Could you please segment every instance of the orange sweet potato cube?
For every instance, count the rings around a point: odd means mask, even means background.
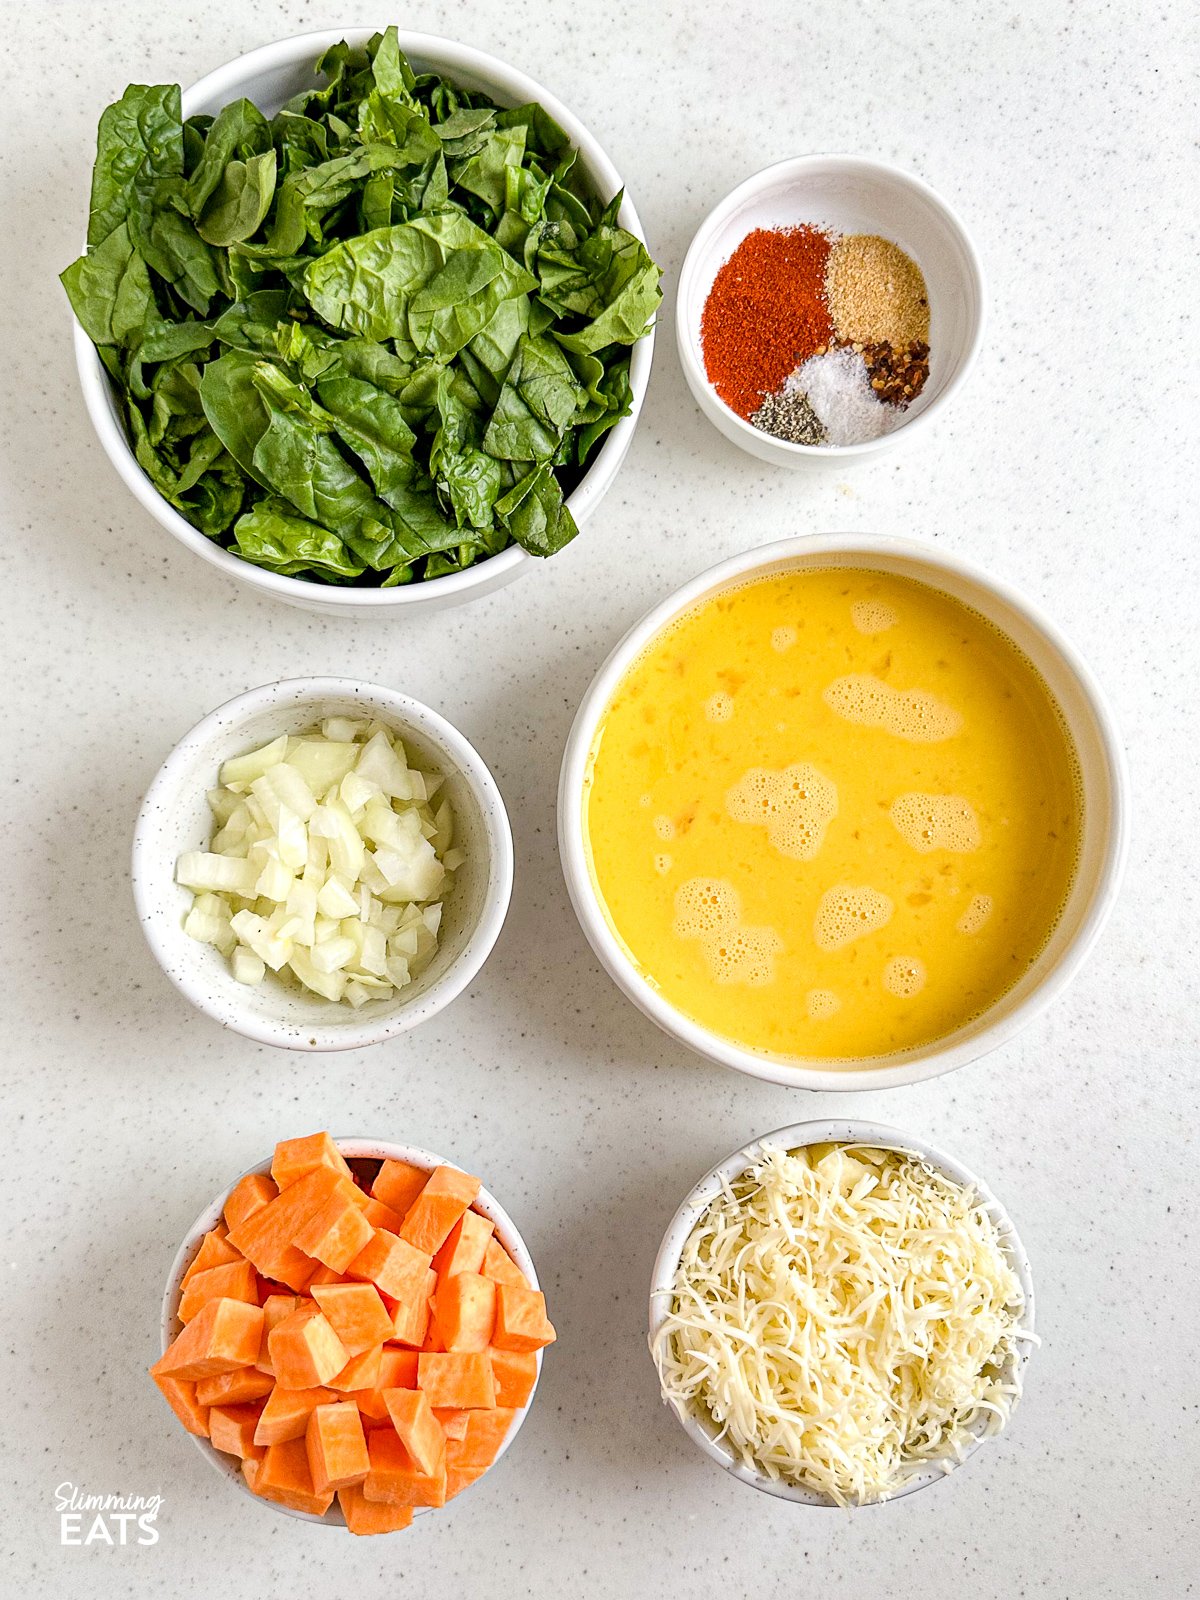
[[[403,1213],[395,1210],[374,1196],[368,1197],[362,1213],[373,1227],[397,1234],[403,1221]]]
[[[297,1294],[301,1293],[307,1288],[317,1264],[293,1246],[283,1244],[269,1260],[269,1270],[265,1270],[259,1262],[255,1263],[262,1277]]]
[[[261,1456],[243,1457],[240,1464],[242,1475],[247,1486],[254,1493],[259,1463]]]
[[[305,1436],[310,1470],[315,1490],[338,1489],[360,1482],[366,1477],[369,1465],[366,1442],[357,1406],[352,1402],[340,1402],[317,1406],[310,1415]]]
[[[218,1298],[206,1302],[150,1370],[153,1377],[166,1376],[188,1381],[195,1381],[253,1364],[257,1356],[263,1322],[263,1312],[259,1306],[228,1298]]]
[[[364,1352],[392,1338],[393,1320],[374,1286],[368,1283],[343,1283],[341,1284],[313,1286],[313,1296],[332,1326],[347,1353],[347,1358]]]
[[[278,1194],[277,1185],[269,1175],[260,1173],[249,1173],[242,1177],[230,1192],[223,1209],[224,1220],[229,1228],[233,1229],[263,1207]]]
[[[434,1476],[444,1463],[446,1437],[429,1404],[427,1395],[419,1389],[394,1388],[383,1390],[383,1397],[393,1426],[417,1469],[427,1476]]]
[[[354,1399],[364,1417],[374,1420],[387,1420],[388,1414],[382,1391],[388,1388],[417,1388],[418,1352],[385,1346],[380,1354],[378,1377],[372,1387],[354,1391],[347,1396]]]
[[[430,1319],[430,1298],[437,1285],[437,1275],[429,1268],[419,1288],[405,1299],[396,1302],[393,1314],[393,1330],[390,1337],[400,1343],[418,1347],[425,1343],[428,1332]]]
[[[362,1410],[360,1405],[360,1413],[365,1433],[369,1435],[373,1431],[383,1430],[394,1433],[390,1418],[386,1414],[381,1418],[377,1418]],[[357,1398],[351,1395],[346,1398]]]
[[[304,1137],[279,1142],[276,1146],[271,1165],[271,1175],[281,1192],[294,1184],[317,1168],[324,1167],[351,1181],[351,1170],[329,1134],[324,1132]]]
[[[388,1207],[402,1220],[424,1186],[430,1175],[428,1171],[404,1162],[385,1159],[371,1187],[371,1194],[374,1199]]]
[[[412,1525],[413,1507],[369,1501],[365,1498],[361,1485],[353,1485],[337,1491],[337,1497],[348,1529],[353,1535],[366,1536],[400,1531]]]
[[[304,1438],[309,1415],[317,1406],[333,1402],[339,1397],[324,1387],[292,1390],[276,1385],[261,1412],[254,1432],[254,1442],[262,1446]]]
[[[374,1283],[380,1291],[395,1300],[405,1300],[423,1284],[431,1263],[431,1256],[384,1229],[375,1229],[365,1245],[345,1269],[347,1276],[354,1279]]]
[[[434,1170],[406,1214],[399,1235],[418,1249],[434,1256],[445,1242],[451,1230],[472,1204],[481,1186],[479,1180],[455,1168],[440,1166]]]
[[[217,1266],[195,1275],[183,1289],[178,1309],[178,1316],[182,1322],[188,1323],[208,1300],[224,1297],[258,1305],[258,1279],[254,1268],[249,1261],[238,1260]]]
[[[519,1287],[528,1288],[529,1284],[524,1274],[500,1241],[494,1238],[489,1239],[481,1272],[498,1283],[510,1283]]]
[[[381,1360],[379,1388],[390,1387],[410,1388],[415,1389],[418,1385],[419,1352],[414,1349],[402,1349],[390,1345],[385,1347]]]
[[[544,1295],[539,1291],[503,1283],[497,1286],[495,1325],[492,1342],[497,1348],[523,1352],[534,1351],[554,1341],[556,1333],[546,1316]]]
[[[268,1446],[255,1476],[254,1491],[261,1496],[292,1509],[322,1516],[332,1502],[334,1490],[318,1491],[313,1483],[308,1460],[305,1438],[301,1437]]]
[[[298,1303],[298,1297],[293,1294],[269,1294],[263,1301],[264,1322],[262,1339],[257,1365],[258,1370],[272,1377],[274,1376],[269,1353],[269,1336],[271,1329],[294,1311]]]
[[[489,1352],[495,1385],[497,1406],[504,1408],[522,1408],[527,1404],[536,1382],[537,1374],[537,1357],[535,1352],[521,1352],[492,1348]]]
[[[240,1253],[229,1244],[227,1238],[215,1231],[204,1234],[199,1250],[185,1272],[181,1281],[185,1289],[192,1277],[213,1267],[241,1259]]]
[[[441,1279],[465,1272],[482,1273],[486,1251],[495,1226],[475,1210],[468,1210],[455,1224],[432,1262]]]
[[[247,1366],[231,1372],[200,1380],[196,1386],[197,1402],[204,1406],[235,1406],[262,1399],[270,1393],[273,1387],[273,1379],[255,1366]]]
[[[462,1272],[440,1280],[432,1302],[432,1315],[447,1351],[484,1351],[491,1342],[496,1313],[497,1287],[494,1281],[475,1273]]]
[[[397,1505],[420,1506],[440,1506],[445,1502],[446,1477],[444,1463],[435,1474],[427,1474],[420,1471],[396,1433],[391,1428],[372,1431],[367,1437],[370,1468],[362,1484],[365,1499]]]
[[[343,1369],[350,1354],[317,1303],[307,1299],[272,1329],[269,1336],[269,1353],[278,1384],[286,1388],[301,1389],[320,1386]]]
[[[339,1191],[328,1199],[299,1230],[294,1239],[295,1247],[336,1274],[342,1274],[370,1241],[372,1234],[371,1225],[354,1202]]]
[[[445,1352],[446,1347],[438,1326],[432,1316],[432,1298],[430,1304],[430,1316],[427,1334],[422,1349],[426,1352]]]
[[[303,1289],[311,1277],[315,1263],[295,1247],[294,1238],[314,1214],[338,1189],[353,1187],[348,1179],[328,1167],[318,1166],[282,1190],[278,1196],[230,1231],[229,1242],[255,1264],[260,1273],[295,1290]]]
[[[209,1413],[210,1439],[215,1448],[243,1459],[248,1458],[260,1459],[264,1452],[264,1447],[255,1444],[253,1440],[261,1408],[250,1404],[224,1406],[214,1404]]]
[[[470,1411],[439,1407],[430,1409],[442,1428],[447,1440],[463,1438],[465,1434],[468,1419],[474,1413]]]
[[[431,1406],[456,1409],[490,1408],[495,1405],[495,1390],[490,1359],[486,1353],[421,1352],[418,1361],[418,1386],[426,1394]]]
[[[382,1363],[383,1345],[379,1344],[351,1357],[342,1371],[328,1381],[328,1386],[336,1391],[349,1393],[361,1390],[372,1390],[377,1387]]]
[[[483,1475],[495,1459],[507,1435],[517,1411],[510,1408],[497,1408],[485,1411],[475,1410],[470,1412],[464,1433],[460,1439],[448,1440],[446,1448],[446,1491],[448,1499]]]
[[[155,1376],[154,1381],[175,1414],[186,1430],[199,1437],[209,1437],[207,1408],[198,1403],[196,1392],[197,1386],[195,1382],[163,1376]]]

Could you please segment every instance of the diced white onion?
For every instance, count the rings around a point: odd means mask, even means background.
[[[264,979],[266,968],[262,958],[245,946],[238,945],[232,950],[231,965],[234,978],[240,983],[251,986],[261,983]]]
[[[183,886],[195,890],[252,894],[256,877],[254,868],[244,859],[207,852],[193,851],[182,854],[177,863],[176,880]]]
[[[225,761],[220,770],[220,783],[227,787],[236,784],[249,784],[274,765],[284,760],[287,750],[288,740],[285,734],[275,740],[245,755]]]
[[[345,717],[329,717],[322,723],[320,731],[322,737],[327,741],[337,743],[345,742],[352,743],[365,738],[368,725],[366,719],[356,719]]]
[[[181,854],[175,879],[195,895],[183,924],[188,935],[213,945],[229,959],[235,980],[251,986],[262,982],[268,969],[328,1000],[357,1007],[392,995],[412,982],[436,951],[447,876],[466,860],[462,849],[449,850],[454,821],[446,801],[433,813],[427,801],[442,786],[442,777],[410,768],[402,741],[374,720],[334,717],[316,728],[280,738],[222,764],[219,784],[206,797],[215,824],[209,848]]]

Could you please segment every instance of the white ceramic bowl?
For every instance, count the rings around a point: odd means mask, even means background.
[[[676,312],[677,343],[685,377],[703,413],[729,440],[763,461],[791,468],[835,464],[839,470],[854,460],[874,456],[919,437],[934,417],[943,412],[973,365],[981,343],[985,318],[985,287],[979,258],[963,225],[951,208],[922,179],[886,163],[850,155],[812,155],[781,161],[756,173],[732,191],[709,213],[690,245],[679,279]],[[706,376],[700,338],[702,313],[717,272],[750,231],[812,224],[839,233],[879,234],[895,242],[919,264],[925,278],[931,309],[929,377],[900,427],[876,440],[845,446],[804,446],[780,439],[754,428],[719,397]]]
[[[1048,617],[1025,596],[935,544],[851,533],[807,536],[775,543],[738,555],[701,574],[652,609],[619,642],[594,678],[572,725],[561,770],[558,809],[560,851],[569,894],[584,931],[600,961],[627,997],[666,1032],[704,1057],[761,1079],[793,1087],[841,1091],[890,1087],[940,1075],[982,1055],[1013,1036],[1064,991],[1089,954],[1116,899],[1127,848],[1128,780],[1120,737],[1101,690],[1083,660]],[[1084,820],[1079,863],[1068,901],[1043,951],[1015,985],[981,1015],[935,1043],[857,1064],[779,1057],[742,1048],[686,1017],[646,982],[611,927],[589,867],[582,809],[594,734],[618,684],[635,660],[664,627],[705,599],[752,578],[798,569],[831,566],[862,568],[914,578],[971,606],[1008,636],[1034,664],[1059,704],[1079,758],[1084,796]]]
[[[649,1339],[653,1342],[670,1309],[674,1279],[683,1248],[696,1223],[725,1181],[741,1176],[760,1156],[764,1145],[792,1150],[820,1143],[852,1143],[912,1153],[961,1186],[972,1186],[995,1220],[1005,1255],[1020,1283],[1025,1303],[1020,1325],[1024,1333],[1034,1333],[1034,1294],[1029,1261],[1012,1221],[986,1185],[966,1167],[930,1143],[874,1122],[831,1119],[794,1124],[760,1137],[720,1162],[697,1183],[676,1213],[663,1238],[653,1270],[649,1306]],[[715,1439],[713,1432],[697,1415],[680,1416],[671,1408],[684,1431],[705,1453],[738,1480],[778,1498],[805,1505],[832,1509],[833,1501],[801,1485],[778,1481],[745,1466]],[[932,1464],[916,1472],[887,1503],[894,1501],[945,1479],[948,1474],[941,1464]],[[1022,1339],[1009,1378],[1022,1378],[1033,1346],[1033,1339]],[[990,1436],[981,1432],[958,1465],[963,1465]]]
[[[514,873],[511,833],[503,801],[487,766],[461,733],[435,711],[394,690],[341,678],[302,678],[269,684],[235,697],[199,722],[171,752],[147,792],[135,827],[132,863],[133,895],[147,940],[167,976],[196,1007],[221,1024],[258,1042],[304,1051],[350,1050],[386,1040],[434,1016],[472,982],[495,944],[507,912]],[[295,990],[267,977],[253,988],[236,981],[219,950],[190,938],[182,929],[193,895],[175,882],[175,864],[182,851],[205,848],[213,827],[206,797],[224,760],[258,747],[285,732],[294,735],[332,715],[375,716],[399,733],[416,765],[445,775],[444,791],[454,811],[457,840],[467,854],[445,901],[438,950],[427,969],[390,999],[370,1002],[358,1010]]]
[[[342,587],[271,573],[229,553],[204,535],[163,499],[137,462],[129,444],[110,381],[90,340],[77,323],[74,330],[76,361],[87,411],[109,460],[140,503],[169,534],[224,573],[260,592],[306,609],[345,616],[379,616],[441,609],[495,591],[529,569],[537,561],[516,545],[464,571],[427,582],[386,589]],[[486,93],[503,107],[538,101],[579,150],[579,169],[606,201],[625,185],[599,142],[562,102],[531,78],[481,50],[432,35],[402,31],[398,42],[419,72],[438,72],[461,86]],[[244,95],[270,116],[291,96],[314,83],[314,63],[328,47],[343,39],[361,49],[373,34],[371,27],[308,32],[258,48],[213,71],[182,93],[182,115],[213,114]],[[567,505],[581,529],[610,487],[629,449],[649,379],[654,343],[654,328],[632,348],[629,376],[633,409],[606,434]],[[640,237],[645,236],[634,204],[627,191],[619,213],[620,225]]]
[[[203,1238],[221,1219],[225,1203],[235,1184],[211,1202],[190,1227],[172,1264],[164,1291],[160,1321],[161,1348],[164,1353],[181,1328],[177,1315],[183,1277]],[[323,1516],[291,1509],[253,1494],[246,1483],[237,1460],[214,1448],[208,1440],[189,1433],[187,1437],[217,1472],[257,1504],[284,1515],[329,1526],[346,1526],[336,1499]],[[482,1188],[472,1208],[495,1224],[495,1234],[535,1288],[539,1286],[534,1264],[526,1246],[510,1217],[486,1188]],[[440,1165],[457,1165],[420,1148],[357,1138],[335,1138],[335,1143],[346,1158],[392,1159],[430,1170]],[[518,1411],[496,1457],[496,1462],[511,1445],[532,1406],[542,1366],[542,1351],[538,1351],[534,1388],[525,1407]],[[270,1174],[270,1157],[247,1170],[251,1173]],[[413,1512],[418,1516],[436,1508],[418,1507]]]

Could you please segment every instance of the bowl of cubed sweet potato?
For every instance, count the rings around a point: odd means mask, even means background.
[[[555,1339],[530,1254],[509,1216],[477,1179],[426,1150],[321,1133],[279,1142],[271,1158],[248,1170],[195,1220],[170,1270],[162,1308],[162,1355],[149,1372],[175,1415],[213,1466],[238,1487],[277,1511],[367,1534],[400,1531],[423,1511],[441,1508],[489,1469],[511,1444],[528,1413],[541,1369],[542,1349]]]

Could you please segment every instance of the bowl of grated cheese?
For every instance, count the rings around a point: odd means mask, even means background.
[[[853,1507],[897,1499],[941,1481],[1004,1428],[1021,1396],[1025,1367],[1034,1344],[1034,1295],[1028,1258],[1009,1216],[984,1183],[959,1162],[926,1141],[871,1122],[829,1120],[782,1127],[733,1153],[697,1182],[668,1227],[654,1267],[649,1306],[649,1346],[664,1398],[691,1439],[734,1478],[779,1498],[816,1507]]]

